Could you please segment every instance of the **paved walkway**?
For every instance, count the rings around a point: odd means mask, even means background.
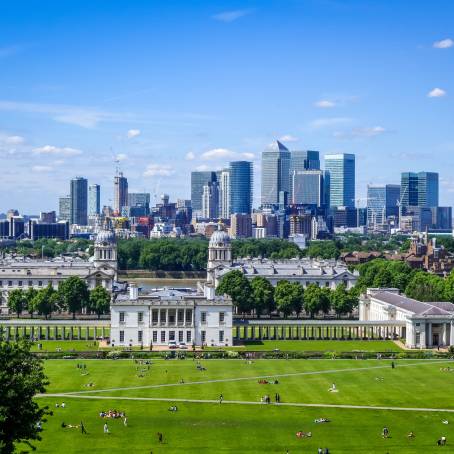
[[[126,387],[109,388],[94,390],[74,391],[61,394],[63,395],[76,395],[102,393],[120,391],[124,391],[144,389],[153,389],[180,386],[197,385],[215,383],[222,383],[255,380],[279,378],[285,377],[317,375],[338,373],[347,372],[352,372],[385,369],[391,368],[390,363],[378,366],[337,369],[333,369],[317,371],[311,371],[291,373],[263,375],[247,377],[240,377],[217,379],[196,381],[180,383],[173,383],[149,385]],[[412,367],[420,365],[435,364],[452,363],[452,360],[437,360],[429,361],[427,360],[423,362],[408,363],[402,364],[396,363],[396,367],[400,368],[405,367]]]

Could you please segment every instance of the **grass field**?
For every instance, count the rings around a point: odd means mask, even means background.
[[[440,370],[449,366],[454,368],[453,361],[399,360],[393,370],[389,360],[259,360],[251,362],[243,360],[205,360],[200,364],[207,370],[198,370],[193,360],[153,360],[151,366],[137,364],[131,360],[86,360],[85,376],[76,366],[81,360],[52,360],[45,363],[50,382],[47,396],[39,397],[40,404],[48,404],[55,413],[44,426],[43,441],[37,444],[38,452],[45,453],[66,453],[94,452],[99,453],[125,452],[144,453],[287,453],[316,453],[319,447],[329,447],[331,453],[429,453],[438,451],[453,452],[454,440],[454,373]],[[110,435],[103,434],[104,419],[99,417],[99,411],[113,409],[126,412],[129,421],[126,428],[121,420],[107,420]],[[281,405],[259,403],[262,396],[269,395],[274,403],[275,392],[281,395]],[[82,420],[89,433],[83,436],[78,428],[61,428],[62,421],[77,426]],[[449,444],[438,449],[435,440],[446,435]],[[300,439],[295,436],[297,431],[311,432],[313,437]],[[389,427],[391,437],[387,439],[380,437],[383,426]],[[258,384],[263,376],[272,382],[277,379],[279,384]],[[158,444],[156,432],[164,433],[164,444]],[[330,419],[328,423],[316,424],[314,420],[321,417]],[[172,404],[178,405],[178,412],[167,411]],[[55,403],[66,402],[66,408],[55,408]],[[338,392],[328,392],[334,382]],[[414,431],[415,438],[409,440],[407,433]],[[225,400],[219,404],[220,393]]]

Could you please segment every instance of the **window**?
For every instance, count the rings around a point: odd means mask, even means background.
[[[143,314],[144,316],[143,312],[138,312],[138,323],[143,323]]]
[[[193,312],[192,314],[192,309],[187,309],[186,312],[186,325],[192,325],[192,318]]]
[[[224,342],[224,331],[222,330],[220,331],[219,332],[219,341],[220,343]]]
[[[179,331],[178,334],[178,340],[179,342],[183,342],[184,340],[184,333],[183,331]]]
[[[141,343],[143,342],[143,331],[138,331],[138,342]]]
[[[13,282],[12,281],[8,281],[8,285],[10,288],[13,284]]]
[[[23,283],[21,280],[19,281],[18,282],[18,286],[21,287],[22,287]]]
[[[174,309],[169,309],[168,314],[168,324],[171,325],[175,325],[176,323],[176,310]]]
[[[192,341],[192,336],[191,331],[187,331],[186,334],[186,342],[189,343]]]
[[[38,286],[41,287],[42,287],[43,283],[43,281],[38,281]]]
[[[225,314],[224,312],[220,312],[219,315],[219,324],[221,325],[225,324]]]
[[[207,313],[205,312],[201,312],[201,322],[202,324],[206,324],[207,318]]]
[[[160,311],[160,317],[161,325],[164,324],[166,324],[166,309],[165,311],[164,309]]]
[[[28,286],[31,287],[33,286],[33,281],[29,280],[28,282]]]
[[[120,323],[124,323],[125,321],[125,312],[120,312],[119,315],[119,321]]]
[[[122,329],[120,332],[120,342],[124,342],[124,332]]]
[[[165,331],[161,331],[161,343],[165,343],[166,339],[166,333]]]
[[[330,284],[331,283],[327,282],[325,283],[325,287],[329,288]]]
[[[152,323],[153,325],[157,325],[158,323],[158,314],[159,314],[158,310],[154,309],[152,311]]]
[[[152,334],[152,341],[153,343],[157,343],[158,332],[157,331],[153,331]]]
[[[206,331],[201,331],[201,340],[202,344],[206,343]]]
[[[177,323],[179,324],[183,324],[184,322],[184,309],[178,309],[177,314]]]
[[[175,331],[169,331],[169,341],[175,341]]]
[[[4,285],[3,284],[1,280],[0,283],[0,287]]]

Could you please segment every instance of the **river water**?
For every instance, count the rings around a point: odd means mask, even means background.
[[[149,290],[157,288],[161,288],[165,287],[172,288],[190,288],[194,289],[197,288],[197,282],[199,281],[203,283],[205,279],[172,279],[150,278],[138,278],[136,279],[127,279],[127,282],[134,283],[143,290]]]

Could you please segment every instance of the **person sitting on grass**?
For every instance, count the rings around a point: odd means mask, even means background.
[[[178,410],[177,407],[178,406],[170,406],[168,410],[172,412],[176,412]]]
[[[410,431],[407,436],[409,438],[414,438],[415,436],[413,431]]]
[[[334,392],[337,393],[338,391],[334,382],[331,387],[328,391],[330,392]]]
[[[318,418],[313,421],[316,423],[325,423],[330,422],[330,420],[326,418]]]

